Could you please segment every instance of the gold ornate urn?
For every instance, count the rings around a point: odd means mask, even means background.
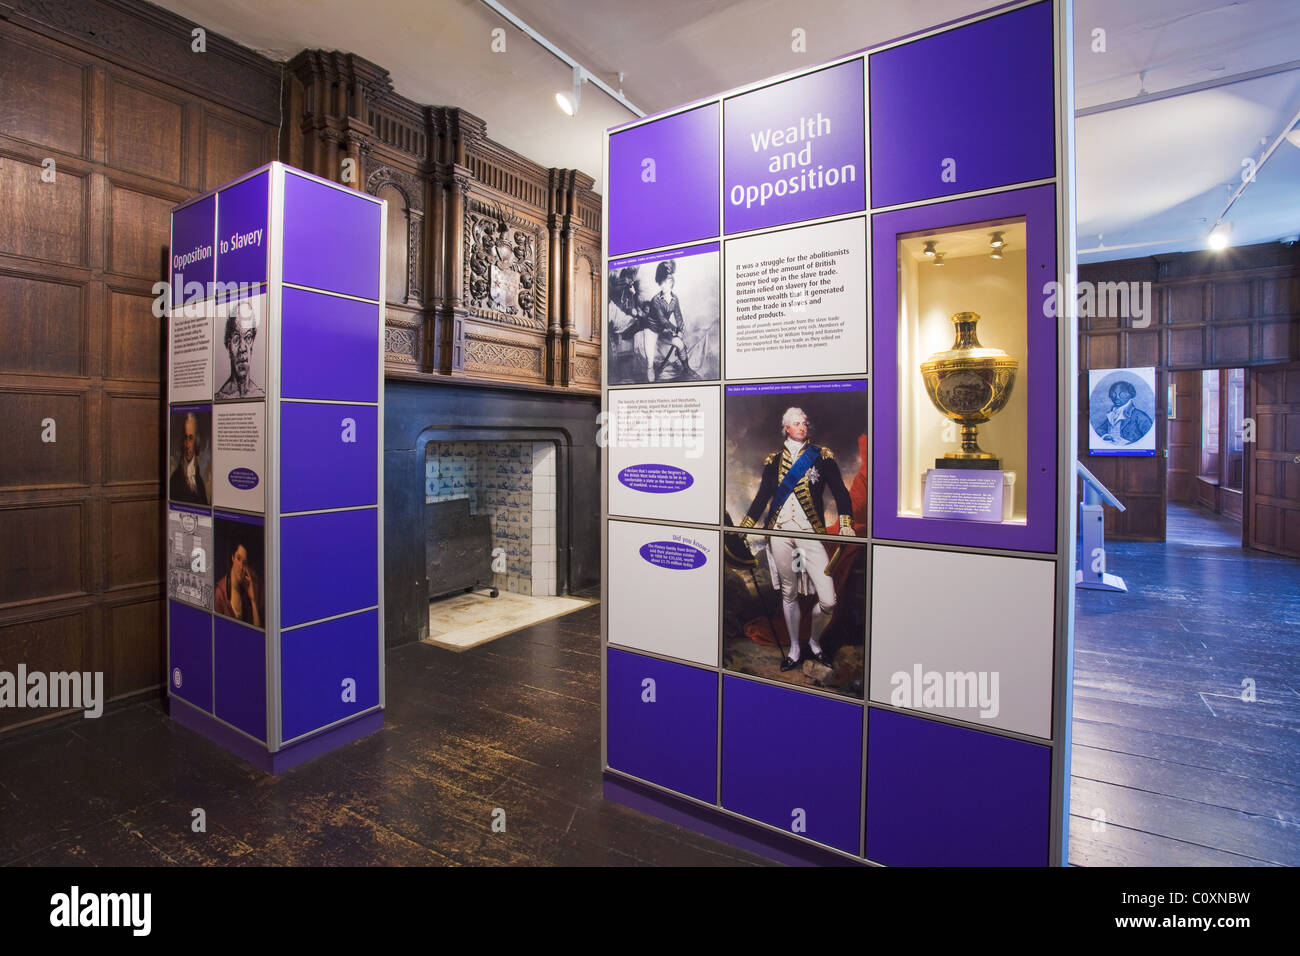
[[[935,468],[1000,469],[1002,461],[979,447],[977,426],[986,422],[1003,409],[1011,397],[1019,362],[1000,349],[982,347],[975,331],[980,316],[972,312],[958,312],[951,317],[956,332],[954,342],[949,350],[932,354],[920,367],[929,397],[937,409],[948,418],[962,426],[961,451],[947,453],[935,462]]]

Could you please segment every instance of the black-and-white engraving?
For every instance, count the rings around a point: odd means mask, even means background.
[[[214,394],[215,400],[227,400],[264,397],[265,393],[262,382],[264,366],[264,346],[256,340],[261,325],[259,304],[264,300],[264,296],[218,304],[216,323],[222,337],[223,350],[215,351],[216,379],[223,381]]]
[[[1090,425],[1090,454],[1112,454],[1153,455],[1155,450],[1155,414],[1154,367],[1090,371],[1089,421]]]
[[[720,318],[718,283],[718,255],[716,247],[706,247],[704,252],[686,250],[665,258],[644,257],[610,269],[609,280],[608,356],[610,385],[718,379]]]

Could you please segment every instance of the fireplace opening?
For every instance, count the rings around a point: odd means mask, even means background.
[[[426,572],[428,583],[428,644],[458,653],[529,626],[581,609],[591,600],[557,595],[559,453],[553,441],[469,440],[429,442],[425,458]]]
[[[426,566],[431,602],[476,590],[494,589],[516,595],[547,597],[556,595],[557,567],[556,530],[556,448],[552,442],[502,441],[429,442],[425,461],[426,541]]]

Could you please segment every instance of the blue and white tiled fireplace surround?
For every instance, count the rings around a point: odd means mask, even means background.
[[[556,448],[550,442],[487,441],[429,442],[425,466],[425,503],[468,499],[471,513],[489,515],[493,550],[504,549],[507,571],[493,575],[493,585],[505,591],[534,596],[556,595]]]

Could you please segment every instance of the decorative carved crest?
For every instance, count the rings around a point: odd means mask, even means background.
[[[540,226],[516,215],[503,207],[474,198],[468,198],[464,217],[465,281],[467,306],[475,315],[495,322],[535,329],[544,328],[546,303],[545,234]]]

